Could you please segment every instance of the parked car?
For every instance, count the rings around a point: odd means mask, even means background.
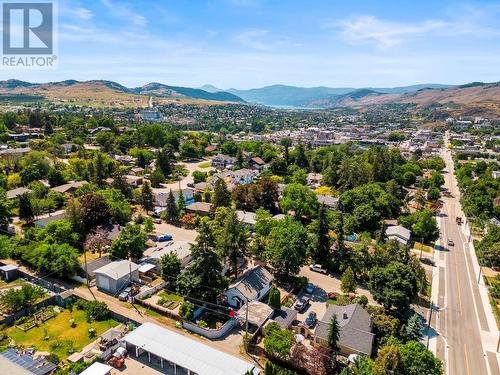
[[[156,224],[161,224],[162,222],[163,221],[159,218],[155,218],[154,220],[153,218],[153,222]]]
[[[305,321],[305,324],[310,328],[311,328],[315,325],[317,320],[317,316],[316,312],[312,311],[308,314],[308,315]]]
[[[297,301],[294,307],[294,309],[300,312],[302,312],[308,306],[310,302],[310,298],[303,296]]]
[[[193,183],[187,183],[187,187],[194,188],[195,186],[195,184]]]
[[[124,291],[120,293],[118,297],[120,301],[127,301],[131,291],[131,287],[127,287],[127,288],[123,290]]]
[[[318,264],[314,264],[309,266],[310,270],[313,271],[321,273],[326,274],[328,273],[327,269],[322,266],[323,265]]]
[[[308,283],[305,288],[306,293],[311,294],[313,294],[315,289],[315,288],[314,284],[310,283]]]
[[[448,239],[448,246],[454,246],[454,241],[450,239]]]
[[[422,259],[421,257],[421,262],[428,265],[433,266],[435,265],[435,263],[432,259],[423,257]]]
[[[172,235],[166,234],[163,235],[159,236],[158,235],[157,240],[158,242],[162,242],[169,241],[173,239]]]

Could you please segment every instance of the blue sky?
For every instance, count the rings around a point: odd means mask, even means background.
[[[208,83],[224,88],[251,88],[280,83],[301,86],[359,87],[376,86],[394,86],[421,83],[464,83],[474,81],[500,81],[500,1],[484,1],[468,2],[425,0],[416,1],[360,0],[342,1],[336,0],[288,1],[260,0],[196,0],[129,1],[115,0],[74,1],[59,0],[58,67],[52,70],[0,70],[0,79],[12,78],[40,82],[68,79],[102,79],[113,80],[128,86],[136,86],[154,81],[168,84],[196,87]]]

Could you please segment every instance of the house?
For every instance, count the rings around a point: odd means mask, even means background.
[[[283,306],[282,308],[274,313],[274,315],[271,320],[272,321],[276,323],[283,329],[287,329],[297,320],[298,312],[294,309],[288,308]]]
[[[319,187],[323,179],[323,175],[319,173],[308,173],[307,178],[307,185],[313,187]]]
[[[250,231],[253,231],[256,223],[256,213],[254,212],[250,212],[238,210],[236,212],[238,220],[240,221],[248,227]]]
[[[65,217],[65,212],[64,210],[60,210],[60,211],[50,214],[44,216],[40,218],[34,222],[35,226],[42,229],[45,229],[47,225],[51,222],[64,219]]]
[[[112,262],[94,271],[97,288],[102,291],[115,295],[119,293],[131,283],[139,280],[138,265],[128,260],[121,260]]]
[[[218,154],[212,158],[211,163],[212,167],[221,170],[227,169],[231,169],[235,163],[236,162],[236,158],[226,155],[222,154]]]
[[[98,362],[94,362],[93,364],[80,373],[80,375],[107,375],[111,374],[111,370],[114,368],[106,364]]]
[[[250,159],[249,158],[248,164],[250,169],[258,170],[260,172],[264,170],[265,168],[265,162],[259,157],[254,157]]]
[[[169,197],[170,192],[166,192],[164,191],[155,194],[155,205],[161,207],[166,207],[167,205],[168,195]],[[190,188],[186,188],[181,190],[184,198],[184,201],[192,201],[194,198],[194,190]],[[178,201],[180,195],[180,191],[178,190],[172,190],[172,193],[174,197],[176,202]]]
[[[4,149],[0,150],[0,159],[20,158],[22,157],[31,151],[31,147],[25,147],[23,148],[12,148]]]
[[[339,198],[325,195],[317,195],[317,199],[320,204],[325,204],[325,206],[329,209],[334,210],[338,209],[339,202]]]
[[[64,143],[60,145],[60,149],[61,148],[63,153],[66,154],[74,152],[76,152],[81,147],[77,144],[73,143]]]
[[[139,176],[144,174],[144,168],[140,167],[134,167],[130,169],[130,174],[135,176]]]
[[[500,178],[500,171],[492,171],[492,177],[495,179]]]
[[[51,188],[51,190],[64,194],[69,193],[67,194],[72,194],[79,188],[89,183],[86,181],[73,181],[62,185]]]
[[[185,210],[187,211],[185,212],[197,214],[201,216],[206,216],[210,214],[211,208],[211,203],[205,202],[195,202],[192,204],[187,206]]]
[[[113,262],[109,256],[103,256],[92,260],[81,266],[83,273],[84,277],[92,280],[93,279],[95,278],[95,271]]]
[[[209,145],[205,147],[205,151],[206,153],[210,153],[214,152],[219,148],[215,145]]]
[[[0,278],[5,281],[8,282],[12,281],[18,278],[18,271],[19,267],[15,265],[9,264],[1,266],[0,267]]]
[[[259,175],[259,171],[244,168],[236,171],[227,171],[217,174],[213,175],[210,180],[210,184],[215,186],[216,181],[220,178],[225,181],[229,189],[232,189],[238,185],[242,185],[249,184],[253,183],[254,179]]]
[[[30,193],[33,191],[29,189],[24,187],[20,187],[7,191],[6,194],[6,198],[9,199],[14,199],[21,195],[22,195],[25,193]]]
[[[143,363],[149,362],[162,369],[167,373],[225,375],[259,374],[260,370],[253,364],[216,349],[199,341],[152,323],[146,322],[129,333],[122,339],[130,356],[138,358]]]
[[[372,332],[372,317],[360,304],[352,304],[344,306],[334,305],[329,305],[323,317],[318,321],[317,326],[312,339],[314,345],[327,345],[331,319],[336,314],[339,329],[339,338],[338,343],[341,354],[347,357],[352,354],[363,354],[369,356],[372,354],[375,336]]]
[[[406,245],[409,243],[411,235],[411,231],[404,227],[400,225],[395,225],[387,227],[386,232],[386,237],[390,240],[396,240],[402,244],[402,245]]]
[[[183,268],[192,261],[191,248],[192,244],[186,241],[173,241],[163,245],[156,246],[150,248],[146,250],[145,255],[146,255],[145,260],[147,262],[155,265],[155,271],[160,273],[160,261],[163,256],[172,253],[176,254],[178,258],[181,262],[181,267]]]
[[[10,348],[0,353],[0,369],[2,374],[23,375],[45,375],[52,374],[57,368],[58,366],[48,361],[43,357],[36,358],[27,351],[25,352]]]
[[[194,186],[195,191],[199,193],[204,193],[204,192],[213,190],[213,186],[210,184],[206,182],[198,182],[200,183],[196,183]]]
[[[129,175],[125,175],[124,178],[126,182],[130,187],[135,188],[143,184],[143,178],[138,176],[127,174]]]
[[[237,280],[230,285],[223,295],[228,304],[233,307],[238,308],[245,304],[248,301],[260,300],[266,296],[270,289],[275,278],[263,266],[258,265],[245,273]]]

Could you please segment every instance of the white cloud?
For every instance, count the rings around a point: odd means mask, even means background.
[[[271,43],[263,39],[269,35],[269,30],[257,29],[249,30],[238,33],[234,37],[234,39],[241,44],[245,46],[250,47],[257,50],[266,51],[270,51],[272,48]]]
[[[126,3],[115,2],[110,0],[101,0],[101,2],[110,12],[113,15],[131,22],[136,26],[143,26],[148,23],[147,19],[142,15],[138,13],[131,9],[130,5]]]
[[[92,18],[93,16],[93,14],[89,9],[81,7],[77,7],[79,8],[75,8],[72,13],[73,13],[75,17],[84,20],[88,20]]]
[[[362,44],[374,44],[381,48],[386,48],[395,46],[400,44],[409,38],[444,30],[452,26],[450,22],[439,20],[429,20],[418,23],[405,23],[382,20],[373,16],[360,16],[344,21],[327,23],[325,27],[329,29],[334,29],[338,31],[338,35],[349,44],[357,45]]]

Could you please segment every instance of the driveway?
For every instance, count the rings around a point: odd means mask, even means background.
[[[214,169],[212,167],[204,168],[199,167],[200,163],[208,162],[204,159],[199,160],[183,162],[177,164],[182,166],[188,170],[188,175],[181,179],[180,184],[181,189],[184,189],[188,187],[188,183],[193,183],[194,181],[192,174],[194,171],[198,171],[207,172]],[[152,189],[154,193],[167,192],[171,190],[179,190],[179,182],[178,181],[168,184],[162,184],[162,188],[154,188]]]
[[[174,241],[187,241],[191,243],[194,243],[197,236],[197,231],[195,230],[186,229],[167,223],[163,222],[160,224],[154,224],[154,233],[161,235],[168,234],[172,235]]]
[[[327,306],[326,302],[328,302],[327,291],[317,284],[315,284],[315,288],[313,294],[308,294],[304,291],[299,294],[299,298],[303,296],[310,298],[311,302],[302,312],[298,312],[297,319],[304,323],[309,313],[313,311],[316,312],[318,319],[322,318],[326,310]],[[313,331],[315,328],[313,326]]]

